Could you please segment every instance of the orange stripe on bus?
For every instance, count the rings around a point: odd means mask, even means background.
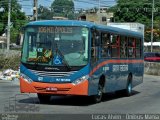
[[[114,63],[142,63],[145,61],[143,60],[107,60],[105,61],[104,61],[99,64],[94,68],[93,69],[89,74],[90,77],[94,72],[95,72],[101,67],[107,64]]]

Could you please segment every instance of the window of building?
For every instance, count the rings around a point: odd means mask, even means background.
[[[102,17],[102,22],[106,22],[107,21],[106,17]]]

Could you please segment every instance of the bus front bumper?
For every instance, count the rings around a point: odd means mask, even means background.
[[[20,80],[20,89],[21,93],[41,93],[45,94],[62,95],[83,95],[87,96],[88,94],[88,80],[83,81],[83,82],[76,85],[75,85],[71,83],[48,83],[36,82],[32,82],[30,83],[26,81],[21,77]]]

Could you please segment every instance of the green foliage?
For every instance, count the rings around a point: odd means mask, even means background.
[[[24,26],[27,21],[26,20],[25,13],[23,12],[21,12],[21,7],[17,0],[11,0],[11,40],[12,42],[16,40],[16,37],[15,36],[19,34],[21,27]],[[7,20],[8,22],[8,0],[3,0],[1,1],[0,2],[0,8],[3,8],[3,11],[0,12],[1,13],[0,18],[0,35],[1,35],[6,31],[8,23]],[[2,23],[4,24],[1,24]]]
[[[56,0],[52,3],[51,8],[52,13],[53,11],[53,16],[60,16],[70,18],[68,19],[73,19],[74,17],[74,2],[71,0]]]
[[[4,26],[4,25],[1,21],[0,23],[0,31],[2,31]]]
[[[41,5],[39,6],[38,11],[38,19],[42,20],[49,19],[53,19],[53,17],[65,17],[70,19],[74,19],[74,2],[71,0],[54,0],[52,4],[51,3],[51,7],[50,9]]]
[[[143,4],[145,3],[143,2],[147,0],[136,1],[138,0],[131,0],[133,1],[127,0],[118,0],[117,5],[116,4],[114,13],[115,17],[115,21],[122,22],[142,22],[144,23],[148,20],[145,18],[150,17],[151,19],[151,13],[149,9],[148,12],[143,8],[152,8],[152,5],[147,3]]]
[[[47,19],[48,20],[52,19],[53,15],[53,14],[48,8],[41,5],[40,5],[38,9],[38,18],[39,20],[43,20]]]
[[[117,5],[111,8],[110,11],[114,11],[114,22],[137,22],[141,23],[145,25],[146,30],[151,29],[151,25],[152,11],[152,1],[150,0],[118,0],[117,3]],[[154,18],[154,28],[157,29],[160,27],[160,14],[159,9],[160,11],[160,5],[159,0],[155,0]],[[150,41],[150,34],[152,33],[145,33],[146,41]],[[159,35],[158,37],[156,32],[154,35],[154,41],[160,40]]]
[[[0,63],[0,70],[10,69],[17,70],[18,70],[20,63],[20,56],[16,55],[12,56],[9,57],[1,56]]]

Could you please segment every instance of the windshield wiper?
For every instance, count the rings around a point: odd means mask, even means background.
[[[56,52],[58,52],[58,53],[62,58],[64,62],[64,65],[68,68],[66,69],[71,70],[71,67],[65,59],[63,54],[58,48],[58,46],[56,42],[55,41],[56,48]]]

